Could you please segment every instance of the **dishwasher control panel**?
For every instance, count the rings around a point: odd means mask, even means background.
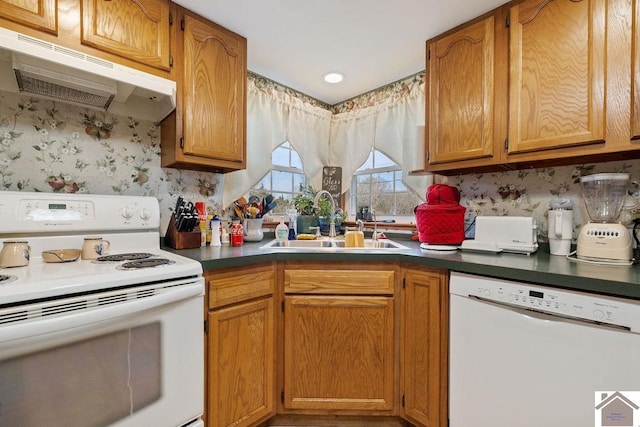
[[[510,306],[596,322],[600,322],[631,329],[640,332],[640,320],[632,316],[633,310],[637,310],[640,306],[639,302],[600,295],[554,288],[481,276],[452,272],[450,282],[450,293],[462,296],[473,297]]]

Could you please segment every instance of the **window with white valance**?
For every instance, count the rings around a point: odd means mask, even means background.
[[[419,128],[424,122],[424,84],[415,84],[399,96],[393,96],[373,106],[335,114],[323,108],[311,104],[277,88],[258,88],[251,79],[248,83],[247,112],[247,169],[225,175],[223,205],[227,206],[236,198],[246,193],[266,175],[272,166],[270,160],[272,151],[285,141],[289,142],[301,158],[309,184],[316,188],[321,188],[322,168],[326,166],[338,166],[342,168],[342,191],[348,195],[354,173],[367,159],[373,149],[379,149],[402,168],[402,180],[408,189],[423,199],[432,180],[431,175],[410,176],[409,172],[417,167],[416,157],[423,152],[422,141],[418,136]]]

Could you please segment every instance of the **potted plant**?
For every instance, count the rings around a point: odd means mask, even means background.
[[[300,184],[300,193],[293,197],[293,204],[298,215],[296,220],[297,230],[297,234],[315,234],[314,230],[311,230],[310,227],[318,227],[318,218],[316,210],[314,207],[314,199],[317,193],[317,191],[310,185],[307,186]]]

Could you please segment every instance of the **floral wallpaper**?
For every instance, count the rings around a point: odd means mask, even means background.
[[[223,183],[223,174],[185,171],[160,167],[160,127],[154,123],[44,100],[26,97],[8,92],[0,92],[0,190],[73,193],[114,194],[152,196],[159,198],[162,222],[161,229],[163,235],[170,218],[170,211],[179,194],[192,201],[205,201],[210,211],[221,211],[221,190]]]
[[[547,214],[551,200],[572,200],[574,215],[574,240],[576,239],[580,228],[589,220],[582,196],[580,177],[597,173],[615,173],[622,172],[629,173],[631,182],[640,179],[640,160],[624,161],[515,171],[462,175],[445,179],[449,185],[457,186],[461,193],[461,204],[467,208],[465,221],[468,228],[476,215],[494,215],[531,216],[535,218],[538,226],[538,236],[540,241],[547,241]],[[640,217],[640,193],[634,191],[637,187],[631,186],[620,219],[629,227],[633,218]]]

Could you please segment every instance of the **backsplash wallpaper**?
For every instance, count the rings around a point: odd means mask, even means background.
[[[12,191],[31,191],[155,196],[159,199],[162,216],[161,231],[163,235],[170,216],[170,210],[179,194],[192,201],[205,201],[210,210],[222,212],[221,200],[224,175],[220,174],[177,170],[160,167],[160,128],[153,123],[43,100],[35,99],[0,91],[0,189]],[[581,175],[604,172],[629,172],[632,179],[640,179],[640,160],[626,161],[507,172],[463,175],[448,178],[448,184],[459,187],[462,197],[461,204],[467,207],[467,223],[471,223],[475,215],[513,215],[532,216],[537,219],[539,237],[545,241],[547,226],[546,214],[551,199],[559,197],[572,200],[574,204],[574,239],[586,217],[579,181]],[[394,96],[388,87],[380,89],[378,95],[369,93],[332,108],[339,110],[384,101],[385,96]],[[630,219],[639,203],[636,197],[629,196],[626,220]],[[410,84],[422,78],[422,73],[407,79]],[[389,87],[401,90],[405,83],[401,82]]]
[[[163,235],[170,218],[170,207],[174,206],[178,195],[183,195],[187,200],[205,201],[212,210],[221,211],[221,194],[223,175],[217,174],[160,168],[160,128],[154,123],[39,99],[34,99],[0,91],[0,186],[1,190],[154,196],[159,199],[162,218],[161,230]]]
[[[572,200],[574,213],[574,230],[573,237],[575,241],[581,226],[589,220],[582,196],[580,176],[601,173],[623,172],[629,173],[631,182],[640,178],[640,160],[625,161],[514,171],[466,175],[444,178],[447,184],[458,187],[461,193],[461,205],[467,208],[465,221],[467,226],[471,225],[476,215],[491,215],[532,216],[537,220],[539,240],[547,241],[547,214],[551,200]],[[640,195],[637,191],[637,185],[630,184],[630,189],[620,219],[628,226],[634,218],[640,216]]]

